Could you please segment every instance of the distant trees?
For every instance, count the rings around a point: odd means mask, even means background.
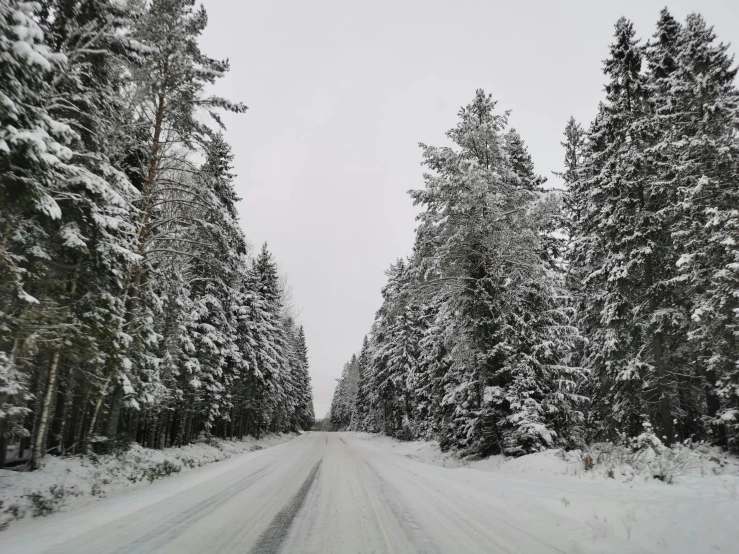
[[[328,418],[334,430],[346,429],[351,422],[355,406],[355,401],[359,378],[359,370],[356,356],[354,356],[344,367],[341,377],[337,382],[336,391],[334,395]]]
[[[330,411],[324,419],[316,420],[312,428],[313,430],[320,431],[332,431],[332,426],[330,420]]]
[[[421,145],[427,169],[424,189],[410,194],[421,210],[412,257],[391,266],[382,304],[357,362],[358,387],[339,385],[334,401],[342,415],[333,417],[344,428],[348,411],[352,413],[350,428],[384,433],[403,438],[436,437],[442,445],[478,454],[521,454],[556,445],[566,447],[593,440],[612,440],[653,429],[667,443],[687,438],[708,439],[735,449],[739,447],[739,347],[737,343],[739,272],[739,108],[733,60],[700,15],[692,14],[682,25],[663,9],[653,39],[644,44],[636,38],[631,21],[619,19],[604,70],[608,83],[596,116],[587,131],[571,118],[565,129],[564,191],[544,190],[523,141],[482,91],[461,111],[458,125],[446,134],[454,145],[440,148]]]
[[[147,4],[98,1],[32,3],[6,0],[0,1],[0,359],[0,467],[11,441],[35,469],[45,454],[104,450],[131,440],[153,447],[185,444],[201,434],[224,437],[308,428],[314,422],[305,335],[284,307],[276,266],[266,246],[254,260],[238,223],[231,149],[220,133],[219,109],[243,113],[245,106],[205,94],[204,87],[228,71],[228,62],[211,59],[201,52],[197,41],[207,22],[206,13],[191,0],[155,0]]]

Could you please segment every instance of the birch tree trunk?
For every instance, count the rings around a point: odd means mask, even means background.
[[[52,356],[46,388],[43,400],[38,424],[36,428],[32,446],[30,465],[32,470],[39,469],[41,460],[44,454],[44,440],[48,424],[51,401],[55,390],[58,372],[59,361],[61,353],[58,348]]]

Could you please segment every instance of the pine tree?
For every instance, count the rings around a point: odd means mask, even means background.
[[[675,181],[679,215],[673,234],[680,256],[677,262],[681,275],[681,287],[687,285],[689,296],[690,337],[695,347],[696,357],[694,364],[697,373],[705,379],[707,421],[713,428],[717,442],[736,448],[739,407],[736,334],[739,309],[735,292],[739,287],[739,217],[736,208],[739,203],[739,194],[736,184],[739,171],[736,136],[739,123],[739,93],[734,82],[737,70],[725,44],[716,42],[716,35],[699,14],[690,14],[678,39],[675,69],[663,77],[665,89],[670,91],[669,116],[666,120],[665,143],[671,147],[664,157],[671,166],[670,176]]]
[[[352,355],[350,361],[345,364],[340,379],[337,380],[337,384],[332,401],[330,420],[333,430],[344,430],[348,428],[351,423],[355,410],[358,389],[359,375],[358,361],[356,355]]]
[[[208,58],[198,48],[198,38],[206,24],[205,12],[189,0],[156,0],[152,3],[50,0],[37,4],[6,0],[0,4],[0,283],[0,466],[4,463],[7,439],[20,440],[20,453],[31,452],[30,469],[38,469],[43,454],[109,450],[133,439],[152,448],[189,442],[203,432],[223,437],[272,430],[292,430],[312,423],[313,413],[304,333],[296,335],[283,321],[278,280],[264,263],[250,261],[237,217],[230,149],[221,135],[201,121],[195,111],[204,108],[220,127],[219,109],[241,112],[244,106],[204,94],[204,87],[226,72],[229,64]],[[205,164],[197,162],[197,153],[204,153]]]
[[[565,366],[563,362],[569,351],[574,331],[557,299],[558,278],[553,274],[541,240],[552,217],[552,202],[535,187],[540,183],[529,166],[525,148],[516,134],[503,135],[507,118],[494,114],[494,103],[479,90],[473,102],[460,112],[460,124],[448,133],[459,149],[424,147],[425,164],[435,173],[425,175],[426,190],[412,192],[415,203],[423,205],[414,256],[423,260],[421,271],[426,281],[435,286],[451,305],[445,314],[462,314],[447,323],[451,335],[444,395],[441,403],[449,413],[442,442],[480,453],[499,451],[520,453],[570,439],[565,421],[581,418],[572,405],[581,399],[574,391],[580,377],[577,369]]]
[[[302,429],[307,430],[311,428],[315,421],[315,417],[312,396],[312,389],[309,368],[308,351],[303,326],[299,326],[296,338],[296,351],[299,375],[298,402],[298,418]]]
[[[32,293],[36,282],[46,271],[50,257],[45,226],[50,223],[57,225],[63,214],[54,196],[71,169],[69,144],[75,135],[72,129],[51,117],[45,108],[45,101],[49,93],[49,82],[64,70],[65,59],[45,45],[43,31],[38,23],[38,5],[25,2],[8,1],[0,3],[0,176],[0,230],[0,282],[4,283],[0,291],[0,405],[0,466],[4,466],[7,439],[10,434],[28,430],[21,427],[21,418],[29,412],[24,398],[27,393],[30,355],[24,346],[40,302]]]
[[[253,310],[253,329],[255,344],[255,355],[256,367],[263,380],[260,393],[261,409],[264,419],[263,423],[267,429],[282,422],[285,416],[286,398],[284,369],[287,365],[285,337],[280,322],[281,309],[282,309],[277,269],[265,242],[254,264],[254,269],[257,298]]]
[[[675,171],[680,157],[675,147],[681,139],[673,135],[677,114],[672,80],[678,67],[678,60],[682,39],[682,26],[663,8],[653,39],[647,45],[646,54],[649,70],[649,111],[647,125],[652,139],[647,151],[649,162],[647,183],[653,213],[650,240],[654,246],[649,261],[654,285],[648,293],[650,310],[653,314],[650,332],[654,334],[652,344],[655,351],[662,347],[665,368],[662,372],[667,383],[663,388],[670,397],[670,410],[677,437],[704,435],[700,415],[703,409],[701,405],[695,350],[688,339],[689,327],[689,299],[677,264],[680,253],[675,247],[674,232],[682,220],[678,194],[679,189]]]
[[[563,179],[565,189],[563,215],[564,230],[571,250],[572,246],[571,241],[575,224],[581,220],[582,207],[576,203],[584,201],[583,193],[575,188],[582,182],[581,173],[583,162],[583,153],[585,145],[585,133],[581,125],[571,116],[566,125],[564,133],[565,140],[559,144],[565,149],[564,171],[556,174]],[[566,257],[570,260],[572,255],[568,253]]]
[[[51,186],[46,191],[44,212],[52,216],[41,220],[34,218],[44,238],[44,289],[40,289],[37,307],[26,314],[47,321],[44,339],[48,349],[38,352],[35,367],[48,367],[37,376],[39,398],[33,432],[31,466],[36,469],[43,454],[53,408],[53,399],[66,394],[56,394],[60,373],[66,370],[66,382],[76,377],[68,368],[78,366],[81,360],[95,360],[88,368],[94,373],[96,364],[107,356],[110,337],[108,333],[99,334],[101,317],[115,320],[120,312],[120,303],[111,298],[125,268],[134,258],[132,236],[132,202],[136,195],[124,175],[111,165],[106,149],[121,107],[112,99],[124,67],[117,61],[111,62],[113,51],[125,58],[132,44],[118,32],[130,24],[131,16],[127,8],[89,2],[84,9],[68,14],[53,2],[48,2],[39,14],[39,27],[25,36],[34,40],[44,40],[45,45],[36,52],[36,61],[44,60],[42,51],[58,62],[58,69],[27,108],[33,108],[58,136],[64,135],[65,146],[49,144],[51,155],[42,154],[46,159]],[[51,71],[53,65],[46,61],[46,70]],[[43,144],[44,138],[40,133],[37,144]]]
[[[350,426],[352,430],[363,431],[376,431],[375,427],[369,419],[370,410],[371,374],[370,355],[371,357],[369,340],[368,336],[364,336],[362,346],[357,361],[358,377],[356,401]]]
[[[387,271],[388,283],[382,290],[384,302],[377,315],[375,328],[373,332],[375,346],[371,362],[373,368],[371,385],[375,396],[372,402],[375,413],[375,420],[380,423],[384,432],[389,435],[395,435],[402,431],[403,435],[407,436],[409,431],[410,393],[407,380],[417,369],[415,350],[418,346],[410,344],[410,327],[414,324],[408,320],[406,311],[408,276],[407,263],[401,259]]]
[[[645,75],[641,71],[645,48],[635,39],[632,23],[622,18],[617,24],[610,56],[604,64],[604,71],[610,80],[606,86],[607,99],[589,134],[588,164],[579,193],[588,195],[583,217],[575,232],[581,248],[592,249],[579,254],[590,271],[584,281],[587,296],[601,300],[585,307],[584,319],[600,323],[591,331],[587,362],[600,390],[597,399],[611,399],[602,404],[606,430],[618,428],[630,433],[639,433],[645,413],[652,418],[670,442],[673,436],[672,391],[667,373],[663,327],[666,322],[660,315],[656,294],[663,283],[659,273],[662,268],[661,243],[664,239],[664,226],[659,214],[665,198],[649,180],[649,164],[646,150],[652,137],[649,121],[648,86]]]
[[[241,258],[246,251],[245,240],[238,224],[235,204],[238,200],[233,190],[231,167],[232,153],[220,134],[215,135],[208,147],[206,162],[201,171],[198,189],[205,205],[199,217],[195,217],[201,230],[199,234],[192,234],[190,224],[185,229],[187,236],[195,239],[194,254],[191,261],[190,286],[194,317],[192,323],[193,343],[198,354],[200,374],[194,377],[202,391],[201,396],[206,409],[205,429],[210,432],[217,421],[229,418],[232,407],[227,390],[231,389],[240,360],[238,347],[235,343],[236,332],[232,309]]]

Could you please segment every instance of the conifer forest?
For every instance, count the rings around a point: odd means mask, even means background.
[[[199,38],[207,23],[206,11],[192,0],[112,1],[0,0],[0,464],[3,468],[9,446],[27,455],[26,465],[36,470],[45,454],[104,453],[133,442],[152,448],[186,445],[199,436],[234,438],[310,428],[314,418],[305,333],[293,314],[284,279],[266,244],[255,251],[241,230],[232,170],[233,154],[223,135],[223,112],[244,113],[246,105],[206,93],[206,89],[229,70],[229,62],[211,58],[199,48]]]
[[[650,38],[637,37],[632,23],[624,17],[617,22],[603,70],[606,84],[593,122],[567,121],[562,137],[562,187],[552,188],[536,170],[523,139],[512,126],[516,119],[480,89],[460,112],[456,126],[447,132],[448,146],[422,145],[424,188],[409,193],[419,211],[412,254],[390,265],[380,308],[359,352],[345,365],[329,413],[334,428],[378,432],[402,439],[439,439],[441,446],[476,455],[522,455],[553,447],[572,449],[598,441],[657,441],[666,445],[687,441],[706,441],[736,451],[739,447],[739,95],[736,62],[704,18],[696,13],[679,22],[664,8]]]
[[[0,553],[298,554],[536,554],[736,552],[739,541],[739,79],[739,3],[705,0],[696,12],[644,2],[457,0],[243,2],[239,0],[0,0]]]

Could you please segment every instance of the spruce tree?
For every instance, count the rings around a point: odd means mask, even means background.
[[[606,89],[606,100],[589,134],[588,167],[584,174],[585,182],[579,186],[587,195],[582,222],[576,231],[576,239],[585,250],[579,254],[590,271],[584,281],[588,295],[600,301],[586,305],[583,317],[587,320],[600,323],[590,332],[587,362],[599,389],[596,405],[604,408],[603,418],[606,429],[637,433],[641,429],[644,415],[651,417],[668,441],[673,439],[672,390],[667,373],[663,327],[665,320],[660,317],[656,295],[661,283],[661,243],[664,239],[660,210],[664,200],[659,190],[651,187],[646,149],[652,136],[649,126],[648,84],[642,70],[644,48],[636,38],[632,23],[623,18],[617,24],[609,57],[604,64],[604,71],[609,79]]]
[[[370,349],[369,338],[365,335],[359,355],[357,359],[358,374],[358,378],[356,402],[351,421],[351,429],[359,431],[376,431],[369,419],[370,410],[369,397],[371,390],[371,380]]]
[[[718,442],[736,448],[739,406],[736,339],[738,306],[735,292],[739,287],[738,252],[739,236],[739,190],[736,186],[739,170],[736,135],[739,124],[739,94],[735,84],[736,68],[725,44],[716,42],[715,33],[698,14],[690,14],[679,37],[676,69],[664,78],[672,96],[671,124],[665,142],[672,140],[673,148],[668,152],[676,185],[679,217],[672,235],[678,247],[681,284],[689,293],[690,338],[695,346],[695,370],[705,381],[707,420]]]
[[[52,51],[44,41],[44,33],[38,23],[38,4],[10,1],[0,3],[0,205],[0,317],[0,466],[4,466],[7,440],[12,433],[29,433],[22,425],[22,418],[30,411],[24,399],[28,392],[32,353],[24,348],[34,317],[40,306],[38,280],[45,274],[51,254],[48,247],[47,225],[57,226],[62,216],[61,210],[54,196],[70,170],[71,152],[68,145],[75,135],[71,128],[51,118],[44,106],[49,93],[49,83],[64,70],[65,59]]]
[[[505,136],[506,116],[495,115],[493,101],[480,90],[471,104],[460,111],[460,124],[448,133],[458,149],[424,147],[425,164],[434,172],[425,176],[426,190],[412,192],[415,203],[422,205],[414,255],[421,260],[423,279],[450,303],[450,313],[461,314],[450,321],[449,363],[442,406],[448,406],[450,417],[446,424],[444,442],[480,453],[499,451],[521,453],[570,439],[568,421],[581,418],[574,406],[580,399],[574,390],[580,378],[578,370],[564,365],[574,333],[563,307],[559,305],[557,287],[562,286],[545,256],[542,237],[553,218],[552,203],[538,190],[523,147],[515,135]]]

